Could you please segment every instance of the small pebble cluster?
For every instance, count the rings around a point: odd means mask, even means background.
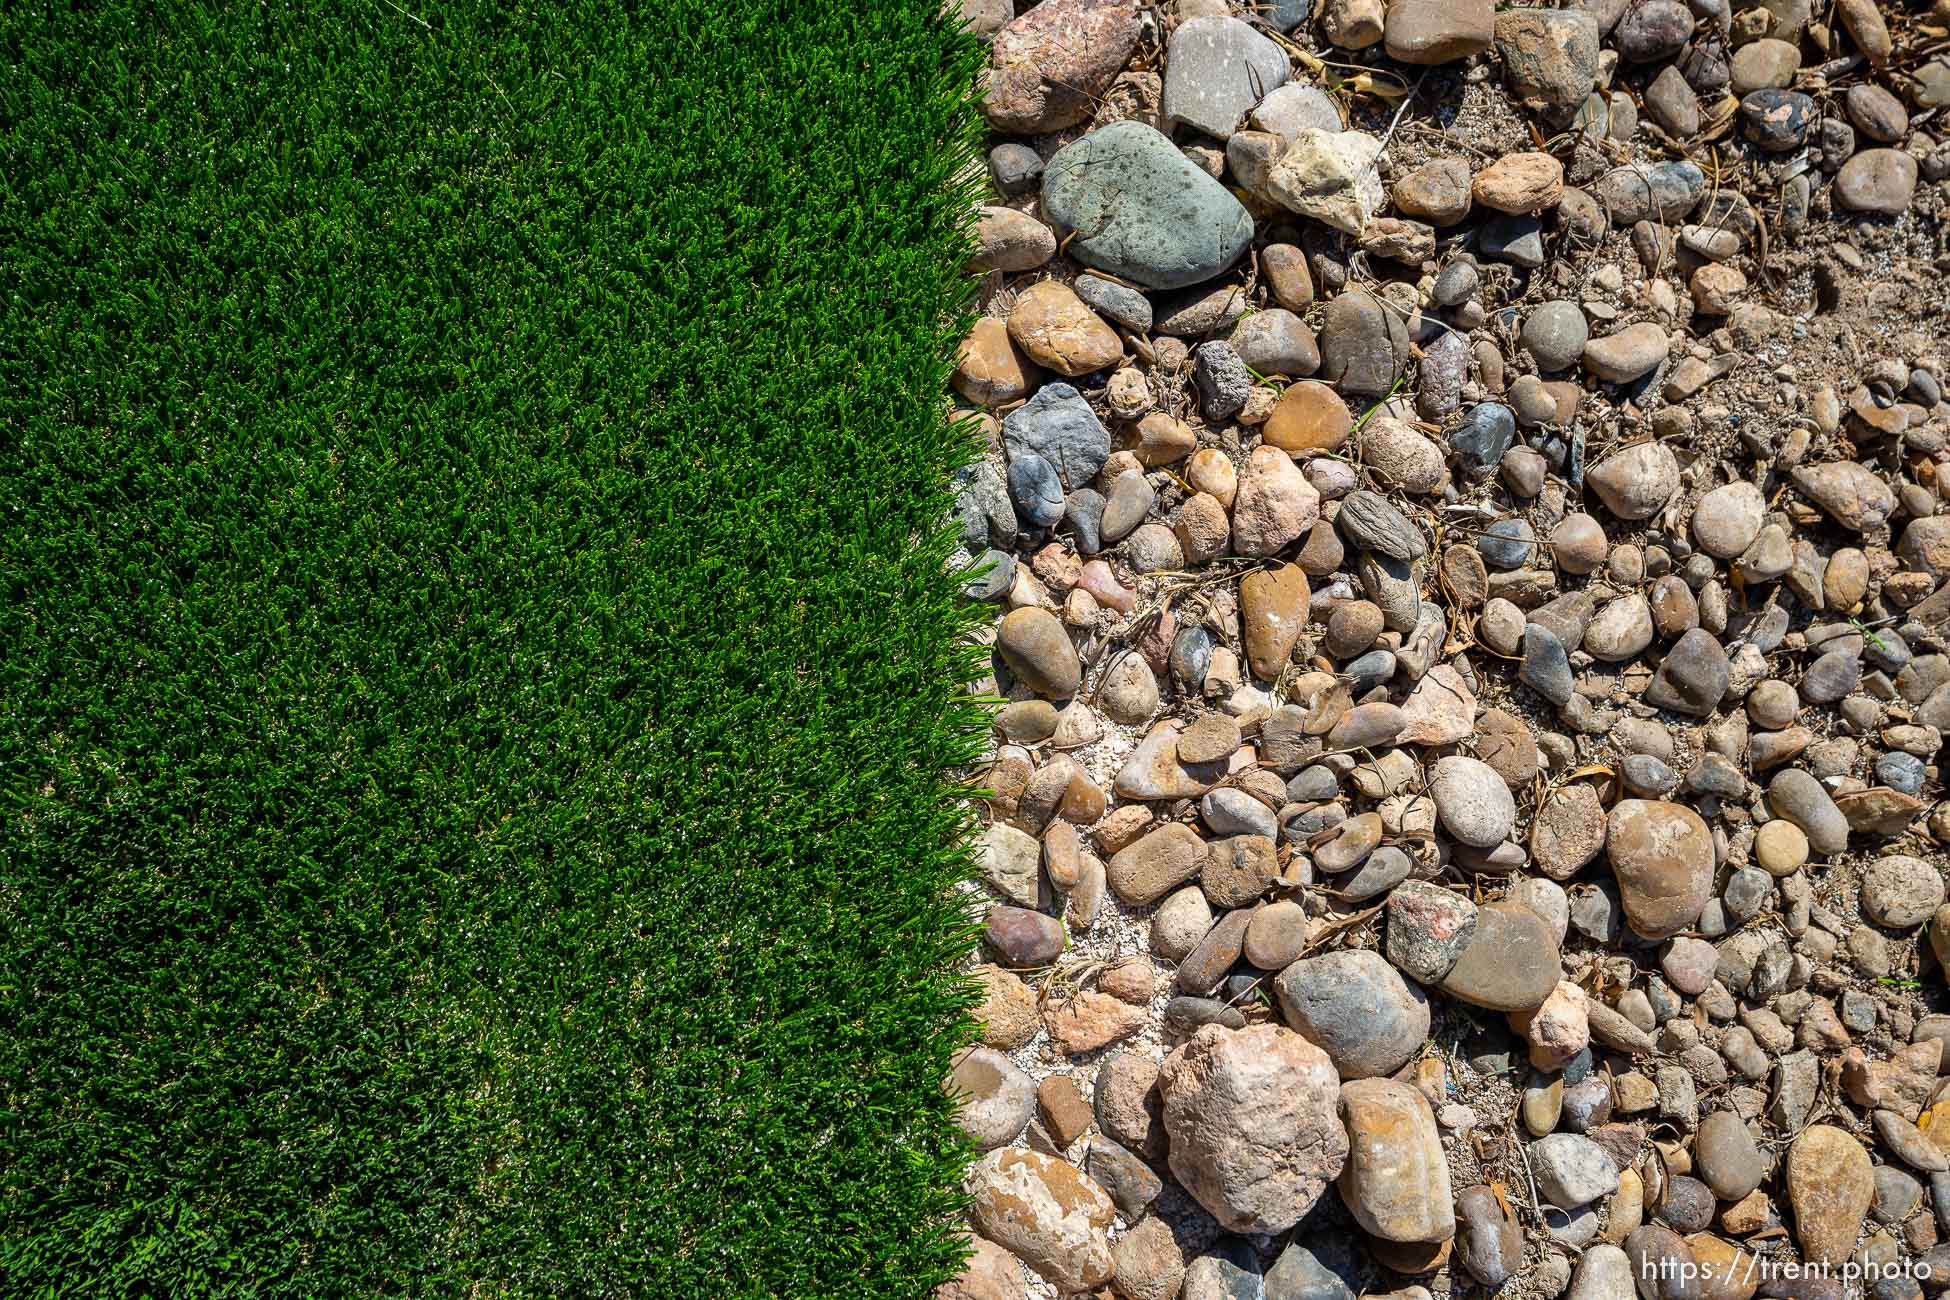
[[[959,349],[955,414],[982,426],[989,449],[955,484],[968,599],[992,604],[994,729],[979,850],[981,1033],[948,1080],[980,1156],[969,1175],[972,1260],[936,1300],[1087,1294],[1131,1300],[1422,1300],[1466,1292],[1580,1300],[1918,1299],[1950,1287],[1950,1019],[1939,1011],[1950,944],[1950,814],[1939,765],[1950,720],[1950,293],[1950,2],[1581,0],[1553,9],[1468,0],[960,1],[959,16],[987,39],[988,200],[977,217],[983,313]]]

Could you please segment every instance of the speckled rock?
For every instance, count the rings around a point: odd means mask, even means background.
[[[1170,1136],[1170,1166],[1181,1185],[1223,1226],[1234,1231],[1276,1233],[1292,1227],[1313,1207],[1348,1158],[1348,1140],[1337,1113],[1340,1080],[1326,1054],[1296,1033],[1275,1025],[1256,1025],[1239,1031],[1208,1024],[1168,1057],[1160,1074],[1164,1125]]]
[[[1059,1288],[1070,1291],[1084,1290],[1108,1281],[1114,1269],[1110,1236],[1116,1210],[1105,1192],[1071,1163],[1021,1147],[1006,1147],[990,1152],[972,1166],[967,1177],[973,1223],[983,1236],[1010,1251]]]

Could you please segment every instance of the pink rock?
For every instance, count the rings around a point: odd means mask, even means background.
[[[1045,1013],[1045,1023],[1054,1044],[1060,1052],[1069,1055],[1092,1051],[1136,1034],[1148,1020],[1148,1008],[1123,1001],[1107,993],[1093,990],[1083,992]]]
[[[1128,0],[1046,0],[1002,29],[993,40],[984,114],[995,129],[1012,134],[1039,134],[1083,122],[1091,116],[1095,101],[1108,87],[1134,51],[1139,35],[1137,7]]]
[[[1086,591],[1101,604],[1122,613],[1129,613],[1135,608],[1136,598],[1134,593],[1119,583],[1109,566],[1103,560],[1091,560],[1082,567],[1076,585]]]
[[[1181,1184],[1225,1227],[1237,1232],[1280,1233],[1293,1226],[1312,1209],[1346,1162],[1349,1146],[1337,1109],[1341,1081],[1322,1049],[1282,1026],[1263,1024],[1235,1030],[1208,1023],[1166,1059],[1159,1078],[1171,1170]]]
[[[1511,1017],[1531,1044],[1530,1059],[1533,1067],[1548,1071],[1560,1068],[1588,1046],[1590,1041],[1587,995],[1581,987],[1567,981],[1561,981],[1536,1011]]]
[[[1476,699],[1459,672],[1449,664],[1433,667],[1402,704],[1401,711],[1406,721],[1397,742],[1436,746],[1454,744],[1469,736],[1475,728]]]
[[[1270,556],[1297,539],[1319,518],[1320,494],[1287,453],[1277,448],[1263,445],[1253,451],[1245,472],[1240,477],[1233,513],[1233,547],[1238,554],[1249,556]]]

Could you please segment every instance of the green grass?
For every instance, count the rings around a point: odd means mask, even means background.
[[[757,0],[601,5],[28,3],[0,9],[0,914],[0,1295],[188,1297],[917,1297],[954,1268],[959,1140],[939,1085],[968,997],[950,971],[971,930],[945,889],[967,866],[942,774],[967,756],[980,718],[951,685],[972,675],[938,529],[968,437],[942,422],[950,340],[963,316],[968,93],[978,52],[934,23],[935,0],[849,7]]]

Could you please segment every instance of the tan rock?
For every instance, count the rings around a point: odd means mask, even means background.
[[[1564,172],[1562,164],[1550,154],[1530,151],[1504,155],[1476,175],[1472,182],[1472,195],[1477,203],[1497,211],[1511,214],[1532,213],[1556,206],[1564,194]]]
[[[1270,556],[1303,535],[1319,516],[1320,494],[1285,451],[1264,444],[1254,450],[1240,479],[1233,511],[1233,548],[1239,555]]]
[[[1311,591],[1305,572],[1290,562],[1274,570],[1249,573],[1240,583],[1240,617],[1248,664],[1254,676],[1264,681],[1275,681],[1285,666],[1300,635],[1306,625]]]
[[[1453,1237],[1456,1229],[1447,1164],[1435,1118],[1428,1101],[1412,1086],[1389,1079],[1372,1078],[1350,1081],[1340,1088],[1339,1109],[1348,1134],[1348,1156],[1337,1183],[1342,1199],[1362,1229],[1387,1242],[1437,1244]]]
[[[1186,764],[1177,755],[1177,741],[1182,727],[1172,720],[1156,725],[1137,746],[1113,782],[1114,792],[1127,799],[1141,800],[1191,798],[1202,795],[1225,777],[1224,763]]]
[[[1803,1130],[1789,1148],[1784,1165],[1789,1203],[1793,1211],[1795,1236],[1806,1259],[1837,1269],[1848,1260],[1874,1195],[1873,1168],[1868,1154],[1857,1140],[1840,1128],[1818,1123]]]
[[[1197,875],[1203,860],[1205,846],[1195,830],[1181,823],[1166,823],[1114,854],[1106,867],[1110,887],[1126,902],[1141,906],[1152,904],[1181,884]]]
[[[973,974],[983,990],[983,1001],[976,1011],[976,1017],[983,1027],[983,1042],[988,1046],[1003,1050],[1013,1050],[1025,1045],[1033,1039],[1039,1027],[1036,995],[1019,977],[1004,968],[990,964],[977,966]]]
[[[1068,1162],[1025,1148],[1006,1147],[990,1152],[971,1167],[967,1180],[973,1222],[980,1234],[1012,1252],[1060,1290],[1081,1291],[1107,1282],[1114,1269],[1110,1236],[1115,1217],[1114,1205],[1103,1189]]]
[[[1044,1012],[1044,1022],[1054,1046],[1061,1054],[1072,1055],[1092,1051],[1127,1038],[1140,1031],[1149,1020],[1147,1007],[1133,1005],[1102,991],[1086,990],[1059,1004],[1053,1004]]]
[[[1018,295],[1007,324],[1010,336],[1033,361],[1066,377],[1075,377],[1108,367],[1122,355],[1122,344],[1114,330],[1096,315],[1070,287],[1055,280],[1044,280]]]
[[[1375,163],[1382,149],[1378,138],[1360,131],[1335,132],[1303,127],[1268,171],[1265,183],[1266,196],[1285,208],[1357,237],[1386,198]]]
[[[1352,417],[1343,399],[1328,385],[1312,380],[1301,380],[1287,387],[1261,432],[1265,442],[1286,451],[1338,450],[1352,429]]]
[[[1700,1300],[1750,1300],[1756,1293],[1763,1274],[1758,1257],[1713,1234],[1699,1233],[1685,1239],[1695,1261],[1700,1267]]]
[[[933,1300],[1026,1300],[1022,1263],[1002,1247],[972,1234],[968,1239],[973,1252],[959,1275],[934,1290]]]
[[[1605,846],[1618,886],[1627,924],[1639,936],[1654,940],[1667,938],[1694,924],[1711,895],[1714,873],[1713,836],[1697,813],[1681,804],[1628,798],[1613,806],[1606,821]]]
[[[996,648],[1011,672],[1032,690],[1049,699],[1070,699],[1080,685],[1081,667],[1075,648],[1061,622],[1052,614],[1040,608],[1026,607],[1013,610],[1002,618],[997,631]]]
[[[1045,264],[1054,256],[1057,244],[1054,234],[1046,225],[1025,213],[1000,205],[984,205],[979,211],[976,231],[977,253],[971,260],[971,269],[1016,272],[1032,270]]]
[[[1115,1292],[1127,1300],[1178,1300],[1186,1273],[1185,1251],[1167,1222],[1155,1215],[1149,1215],[1118,1239],[1114,1250],[1116,1267]]]
[[[1010,337],[1006,323],[998,318],[986,317],[977,322],[958,348],[954,387],[968,400],[980,406],[993,407],[1026,398],[1038,385],[1037,371],[1033,364]]]

